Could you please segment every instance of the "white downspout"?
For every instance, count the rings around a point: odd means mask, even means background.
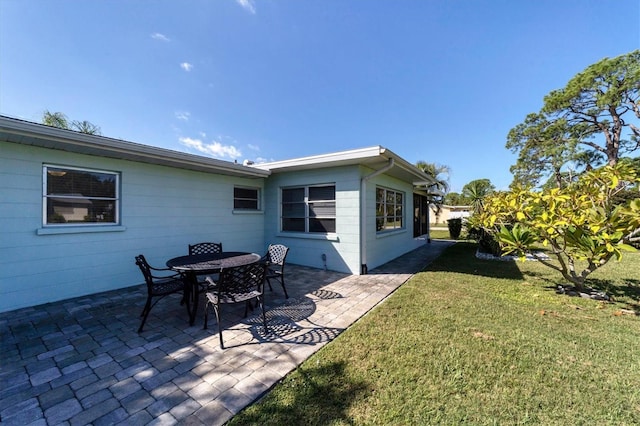
[[[360,251],[361,273],[363,275],[368,273],[367,262],[366,216],[367,209],[366,196],[367,181],[393,168],[395,163],[393,158],[390,158],[387,165],[380,169],[375,171],[368,175],[361,178],[361,183],[360,194],[361,198],[360,213]]]

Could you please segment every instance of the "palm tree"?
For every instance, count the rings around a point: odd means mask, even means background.
[[[101,135],[100,127],[86,120],[82,121],[75,121],[75,119],[72,123],[72,129],[82,133],[90,134],[95,135]]]
[[[49,126],[67,130],[73,130],[82,133],[96,135],[100,135],[101,133],[100,127],[86,120],[82,121],[74,120],[70,122],[65,114],[61,112],[52,112],[45,110],[42,119],[42,124]]]
[[[416,167],[425,173],[433,178],[436,182],[431,189],[437,190],[443,193],[443,194],[449,191],[449,175],[451,170],[449,166],[432,163],[428,163],[421,160],[416,163]]]
[[[495,187],[491,183],[489,179],[478,179],[470,182],[463,187],[462,195],[469,200],[473,208],[474,213],[482,212],[484,198],[491,193],[495,191]]]
[[[441,206],[444,202],[444,197],[449,189],[449,182],[448,182],[450,170],[449,166],[436,164],[437,163],[429,163],[421,160],[416,163],[416,167],[434,179],[436,182],[427,188],[428,193],[428,202],[434,207],[436,216],[440,214]]]
[[[64,113],[58,112],[51,112],[46,109],[43,115],[42,120],[42,124],[52,127],[63,129],[70,129],[69,122],[67,117]]]

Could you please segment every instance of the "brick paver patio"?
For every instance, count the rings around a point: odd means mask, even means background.
[[[356,276],[287,264],[287,289],[291,298],[285,299],[277,282],[272,293],[267,289],[266,306],[270,334],[265,334],[257,310],[243,318],[244,308],[242,304],[227,309],[223,317],[223,332],[226,350],[220,349],[215,316],[210,315],[209,330],[203,330],[202,306],[194,326],[189,327],[185,308],[179,304],[179,295],[167,297],[154,307],[141,334],[137,333],[140,312],[146,299],[146,288],[141,286],[98,294],[0,314],[0,421],[3,425],[172,424],[220,425],[264,394],[278,381],[387,297],[415,273],[423,269],[451,243],[442,241],[434,241],[362,276]]]

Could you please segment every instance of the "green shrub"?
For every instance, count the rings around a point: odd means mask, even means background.
[[[500,245],[495,235],[486,229],[479,227],[472,227],[468,229],[468,238],[477,241],[479,250],[482,253],[486,253],[491,254],[495,256],[502,256],[502,251]]]

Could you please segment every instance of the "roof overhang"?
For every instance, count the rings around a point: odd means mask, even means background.
[[[267,170],[259,169],[221,160],[111,138],[81,133],[69,130],[65,130],[0,115],[0,140],[19,144],[66,151],[76,153],[159,165],[203,172],[242,177],[255,178],[265,178],[271,173]]]
[[[273,174],[285,172],[358,165],[367,167],[375,171],[384,167],[393,159],[393,167],[385,173],[406,182],[411,182],[415,187],[424,189],[434,184],[435,180],[427,174],[388,149],[381,146],[373,146],[364,148],[337,152],[294,159],[272,162],[255,164],[250,167],[268,170]]]

